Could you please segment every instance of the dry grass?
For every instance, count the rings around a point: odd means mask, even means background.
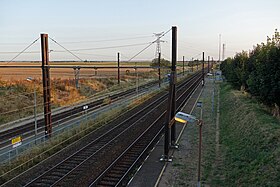
[[[117,85],[116,75],[112,78],[108,77],[104,78],[100,78],[100,76],[82,78],[82,74],[79,82],[79,89],[76,88],[73,72],[69,75],[71,78],[64,77],[62,72],[58,73],[54,77],[51,71],[52,80],[51,81],[51,96],[52,108],[70,105],[83,101],[92,96],[98,97],[106,93],[116,90],[125,90],[136,85],[136,74],[134,70],[128,73],[124,72],[126,77],[122,76],[121,85]],[[12,121],[33,115],[34,107],[34,95],[33,91],[34,87],[34,83],[26,80],[27,75],[31,75],[33,71],[38,71],[40,70],[16,69],[9,69],[8,75],[12,77],[11,79],[0,79],[0,124],[6,123]],[[40,73],[35,75],[35,83],[37,98],[37,113],[43,112],[43,89],[42,82]],[[157,75],[155,71],[150,72],[145,69],[139,69],[138,75],[139,83],[140,84],[152,79]],[[19,75],[13,77],[13,72],[17,75],[20,71]],[[65,71],[62,69],[57,69],[55,71]],[[71,69],[64,69],[67,71],[74,71]],[[0,71],[7,70],[0,68]],[[16,64],[8,64],[12,66]],[[85,70],[89,72],[93,70]],[[103,72],[105,76],[107,72]],[[33,63],[28,65],[34,65]]]
[[[42,79],[42,71],[40,67],[38,68],[0,68],[0,73],[2,80],[14,81],[19,80],[25,80],[27,77],[31,76],[36,79]],[[104,69],[81,69],[80,74],[88,77],[101,76],[112,77],[117,78],[117,68],[106,68]],[[114,66],[117,67],[117,62],[50,62],[50,65],[79,66],[93,66],[91,67],[106,66],[110,67]],[[74,78],[74,72],[73,68],[51,68],[50,71],[51,78],[72,79]],[[13,62],[6,64],[7,63],[0,64],[4,66],[41,66],[41,62]],[[121,75],[126,75],[126,71],[135,72],[134,68],[121,68],[120,71]],[[142,73],[145,72],[149,72],[152,68],[139,68],[137,71]],[[149,62],[137,62],[137,66],[149,66]],[[121,62],[121,66],[134,66],[134,64]]]
[[[43,160],[54,154],[60,150],[66,147],[70,144],[80,139],[96,129],[112,121],[117,117],[134,108],[138,106],[159,92],[155,91],[138,99],[134,102],[125,107],[120,107],[111,110],[100,115],[95,119],[87,123],[82,124],[79,126],[65,132],[58,136],[54,137],[48,142],[42,146],[33,148],[9,164],[1,166],[0,169],[0,184],[6,181],[31,167]],[[108,102],[107,100],[103,102]]]
[[[33,115],[34,105],[34,83],[24,80],[6,81],[0,80],[0,124]],[[95,93],[100,92],[106,89],[110,86],[100,81],[93,79],[86,82],[82,81],[81,90],[76,89],[73,81],[70,80],[68,81],[60,79],[53,79],[51,82],[51,96],[52,108],[73,104],[79,101],[86,99],[86,97]],[[43,112],[43,88],[41,80],[35,80],[36,97],[37,105],[37,113]],[[88,87],[88,90],[83,90],[84,87]]]

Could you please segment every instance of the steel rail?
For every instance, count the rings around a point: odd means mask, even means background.
[[[52,116],[52,119],[54,124],[58,121],[62,122],[65,118],[72,119],[78,116],[84,111],[82,106],[87,105],[88,105],[88,110],[89,112],[96,109],[106,105],[108,105],[108,102],[107,104],[103,102],[106,97],[105,98],[101,98],[96,100],[88,103],[83,103],[73,107],[68,110],[57,113]],[[9,139],[14,137],[18,135],[21,135],[30,131],[32,131],[31,134],[33,133],[33,127],[34,123],[33,121],[24,125],[17,127],[13,129],[9,129],[8,131],[4,131],[0,132],[1,137],[0,140],[1,140],[0,147],[7,145],[4,141],[5,139]],[[115,101],[134,94],[135,90],[136,89],[132,88],[123,92],[117,93],[114,95],[110,95],[108,96],[110,99]],[[156,82],[152,82],[147,84],[142,85],[139,87],[139,91],[143,90],[147,87],[151,87],[158,83]],[[39,119],[38,122],[38,128],[44,126],[44,122],[43,119]],[[70,116],[68,115],[71,114]]]
[[[193,79],[194,78],[190,78],[187,82]],[[132,116],[137,116],[138,113],[137,113],[134,115]],[[114,129],[116,128],[114,128],[109,131],[110,132]],[[86,148],[84,147],[80,149]],[[163,95],[166,96],[166,94]],[[183,85],[185,85],[184,83]],[[156,101],[158,101],[157,99]],[[142,109],[141,111],[143,111]],[[149,104],[149,106],[150,106],[150,105]],[[146,108],[146,107],[145,106],[145,108]],[[129,117],[129,119],[130,119],[130,118]],[[116,125],[116,127],[117,127],[117,126]],[[91,141],[91,143],[92,143],[92,142]],[[71,156],[71,155],[70,154],[70,156]]]
[[[120,159],[124,157],[124,155],[128,152],[130,148],[135,147],[139,147],[135,145],[138,140],[143,137],[148,130],[161,119],[165,116],[166,110],[151,124],[151,126],[142,133],[127,149],[110,164],[107,168],[107,169],[102,172],[89,186],[96,186],[109,171],[110,170],[111,170]],[[183,90],[183,93],[179,95],[176,102],[177,102],[184,97],[183,100],[177,108],[176,110],[178,110],[184,105],[185,101],[189,98],[192,93],[196,88],[199,84],[200,77],[199,77],[185,90]],[[161,128],[156,135],[152,135],[153,139],[144,149],[135,160],[123,175],[119,179],[119,181],[113,186],[119,186],[122,182],[124,178],[125,178],[135,165],[142,156],[144,153],[156,138],[164,128],[163,124]],[[100,185],[107,185],[104,183]],[[187,93],[187,96],[184,95]],[[143,142],[143,141],[144,140],[140,141]]]
[[[164,94],[163,96],[159,98],[155,101],[151,103],[147,106],[138,112],[131,116],[121,123],[117,125],[113,128],[108,131],[106,132],[108,133],[103,134],[96,139],[80,149],[73,154],[69,156],[65,159],[60,162],[53,167],[42,174],[25,185],[26,186],[28,186],[35,182],[35,181],[39,179],[49,172],[50,172],[57,167],[64,163],[78,154],[82,151],[101,140],[101,138],[106,137],[115,130],[124,124],[128,123],[130,121],[134,118],[138,116],[138,115],[146,110],[147,110],[147,108],[154,106],[155,103],[160,102],[161,104],[161,100],[166,96]],[[59,181],[58,180],[53,184],[51,184],[51,186],[54,185],[61,180],[64,178],[71,172],[89,159],[95,154],[107,145],[112,142],[118,137],[122,134],[127,130],[131,128],[135,123],[134,121],[134,123],[124,130],[123,131],[108,142],[99,149],[96,151],[86,159],[84,160],[79,164],[73,168],[59,179]],[[136,121],[138,121],[144,116],[141,117],[141,118]],[[144,115],[148,115],[148,112],[147,114]]]

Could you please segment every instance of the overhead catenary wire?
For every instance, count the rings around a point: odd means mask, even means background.
[[[30,54],[40,53],[40,51],[29,51],[25,52],[17,51],[1,51],[0,54],[15,54],[19,53]]]
[[[112,58],[116,56],[110,55],[96,54],[92,53],[82,53],[84,52],[80,53],[81,52],[75,52],[75,54],[86,55],[98,56],[103,57],[108,57]],[[54,52],[56,52],[55,50]]]
[[[148,48],[153,44],[156,42],[157,42],[158,39],[160,39],[164,36],[169,32],[173,29],[172,28],[170,29],[169,30],[165,32],[155,40],[152,42],[147,46],[137,53],[126,62],[129,62],[140,54]]]
[[[130,47],[143,45],[150,44],[150,43],[145,42],[147,43],[143,43],[129,44],[124,45],[110,46],[104,47],[88,48],[74,49],[70,49],[67,51],[85,51],[94,50],[109,49],[117,48]],[[53,52],[63,52],[65,51],[53,50]]]
[[[200,53],[196,55],[191,58],[195,58],[201,55],[203,53]]]
[[[75,57],[81,61],[84,61],[82,59],[69,50],[63,46],[55,40],[50,37],[49,37],[53,42],[61,47]]]
[[[99,40],[89,41],[80,41],[66,42],[62,42],[60,43],[66,44],[70,44],[74,43],[72,44],[81,43],[91,43],[106,42],[119,41],[130,40],[144,38],[149,38],[154,36],[150,35],[149,36],[145,36],[131,37],[126,38],[110,39]]]
[[[35,40],[25,48],[21,51],[14,57],[9,61],[5,64],[7,64],[11,62],[23,53],[34,44],[40,39],[40,37]]]
[[[28,43],[0,43],[0,45],[26,45],[30,43]]]

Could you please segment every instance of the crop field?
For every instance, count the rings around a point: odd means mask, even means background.
[[[82,77],[93,78],[100,78],[104,77],[111,78],[117,77],[117,66],[116,62],[50,62],[50,65],[61,66],[92,66],[97,68],[95,69],[83,69],[85,68],[80,69],[80,75],[82,79]],[[2,80],[11,81],[24,80],[28,77],[32,77],[36,79],[42,78],[42,72],[41,68],[0,68],[0,77]],[[74,69],[70,68],[51,68],[50,73],[52,79],[67,79],[74,78]],[[41,66],[41,62],[13,62],[9,63],[0,63],[0,65],[5,66]],[[121,68],[120,71],[121,76],[135,73],[135,68]],[[139,73],[143,73],[153,71],[153,68],[138,68],[137,71]],[[149,62],[136,62],[137,66],[149,66]],[[120,67],[121,66],[135,66],[135,63],[121,63]],[[109,66],[105,68],[100,69],[101,66]],[[116,68],[108,68],[113,66],[116,66]]]

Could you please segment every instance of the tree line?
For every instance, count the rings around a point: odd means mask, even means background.
[[[248,52],[244,51],[238,53],[232,58],[228,58],[222,62],[220,67],[228,82],[230,82],[236,87],[241,88],[241,90],[245,90],[254,96],[258,98],[266,104],[270,106],[276,106],[279,111],[280,101],[280,38],[279,33],[276,29],[274,34],[271,38],[267,36],[267,42],[259,44],[253,48],[254,49]]]

